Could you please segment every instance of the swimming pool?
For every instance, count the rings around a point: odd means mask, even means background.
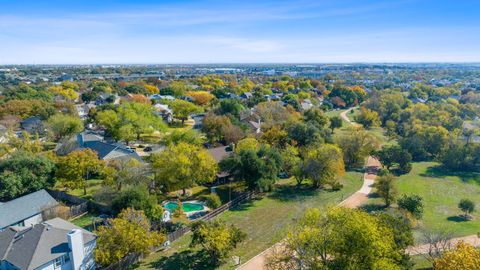
[[[202,203],[193,201],[188,201],[190,202],[182,202],[182,208],[185,213],[195,212],[200,211],[202,211],[206,209],[204,205]],[[178,203],[173,201],[169,201],[163,205],[163,207],[172,213],[178,208]]]

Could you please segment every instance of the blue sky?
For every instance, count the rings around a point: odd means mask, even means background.
[[[76,1],[22,1],[0,0],[0,64],[64,64],[117,63],[265,63],[400,62],[480,62],[480,0],[356,0],[250,1],[246,0],[230,1],[149,1],[145,0],[129,1],[90,0]]]

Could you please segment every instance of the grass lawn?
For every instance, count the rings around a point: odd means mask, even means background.
[[[432,263],[426,259],[423,255],[416,255],[418,256],[413,256],[412,259],[414,261],[415,265],[414,264],[414,269],[419,270],[423,270],[432,269]]]
[[[463,236],[473,234],[480,232],[480,211],[473,212],[474,221],[465,221],[457,215],[462,214],[458,208],[458,204],[461,199],[466,198],[473,200],[477,205],[480,201],[480,174],[466,173],[449,174],[441,170],[436,162],[418,162],[413,164],[412,172],[399,177],[397,183],[399,194],[418,194],[424,199],[424,215],[414,233],[417,242],[420,243],[422,239],[422,230],[433,231],[433,230],[446,229],[452,232],[456,236]],[[379,198],[369,200],[369,204],[383,204]]]
[[[336,204],[360,188],[363,181],[363,174],[359,172],[348,172],[342,181],[345,187],[340,191],[336,192],[322,190],[300,189],[295,188],[293,181],[284,179],[278,186],[275,191],[265,195],[263,198],[245,203],[235,209],[223,213],[218,218],[227,222],[234,224],[248,234],[247,239],[238,246],[231,254],[241,257],[243,263],[285,237],[288,229],[303,213],[305,209],[315,207],[323,207],[330,204]],[[143,269],[207,269],[203,263],[201,254],[195,249],[189,249],[190,235],[186,235],[172,244],[171,248],[151,255],[136,267]],[[220,269],[235,269],[231,260],[227,261]]]
[[[83,188],[71,190],[66,193],[68,193],[72,195],[87,199],[90,199],[94,193],[100,189],[101,189],[103,180],[97,179],[92,179],[87,181],[87,187],[86,189],[87,193],[85,196]]]
[[[69,221],[72,223],[77,226],[81,227],[89,231],[92,231],[93,229],[92,223],[93,219],[96,216],[92,213],[89,212],[84,215],[76,219]]]

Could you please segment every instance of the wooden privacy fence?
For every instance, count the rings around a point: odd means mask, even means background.
[[[60,191],[47,189],[47,192],[54,198],[59,201],[67,202],[69,205],[69,218],[71,219],[83,214],[92,209],[100,213],[104,213],[109,214],[112,210],[108,207],[73,195]]]

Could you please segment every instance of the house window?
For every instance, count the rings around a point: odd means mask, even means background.
[[[54,267],[55,269],[61,267],[63,259],[62,261],[62,257],[58,257],[60,258],[56,258],[54,261]]]
[[[70,258],[69,253],[66,253],[63,258],[63,262],[66,263],[70,261]]]

